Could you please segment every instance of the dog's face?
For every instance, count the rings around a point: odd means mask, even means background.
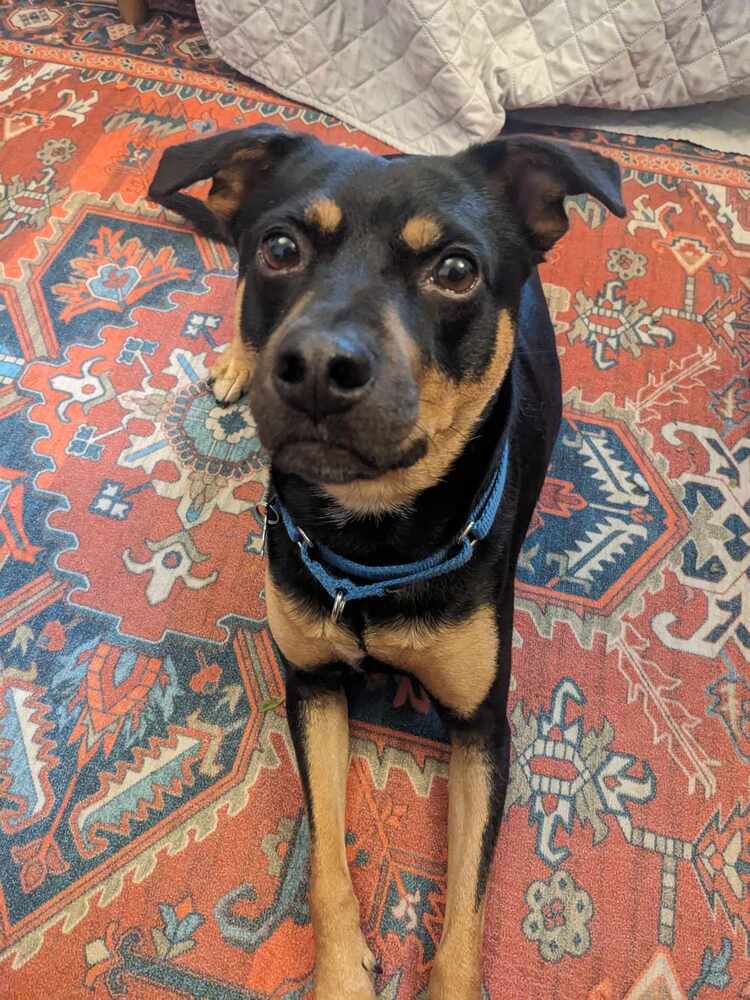
[[[534,139],[500,140],[453,157],[381,157],[262,127],[214,137],[166,151],[151,195],[235,243],[239,254],[237,321],[254,369],[250,400],[260,437],[277,467],[321,486],[351,510],[379,510],[403,503],[446,473],[504,378],[513,350],[515,312],[521,287],[531,268],[566,230],[564,195],[589,191],[621,215],[618,168],[595,154]],[[205,206],[173,192],[208,175],[214,180]]]

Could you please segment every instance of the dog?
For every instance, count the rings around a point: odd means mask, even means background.
[[[311,823],[310,909],[316,944],[315,993],[318,1000],[373,1000],[376,961],[363,935],[345,853],[345,805],[349,742],[347,691],[370,671],[403,671],[425,686],[450,735],[447,901],[442,935],[429,980],[429,1000],[481,1000],[480,952],[488,874],[503,810],[509,767],[510,733],[506,707],[510,678],[515,567],[545,475],[561,417],[560,373],[554,336],[536,266],[569,228],[563,198],[588,192],[617,216],[625,215],[616,163],[589,150],[530,136],[502,137],[451,156],[378,156],[262,125],[177,145],[164,151],[148,196],[193,222],[201,232],[236,247],[239,271],[234,337],[211,371],[216,400],[230,405],[246,391],[261,442],[271,456],[266,597],[269,627],[287,670],[286,709]],[[211,179],[205,201],[184,193],[191,184]]]

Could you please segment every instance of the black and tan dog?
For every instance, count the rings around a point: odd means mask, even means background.
[[[514,574],[517,559],[546,471],[560,419],[561,393],[555,341],[535,265],[568,228],[563,197],[589,191],[616,215],[623,215],[618,168],[593,152],[534,138],[499,139],[452,157],[379,157],[260,125],[173,147],[163,156],[149,196],[238,250],[239,278],[234,339],[212,371],[216,399],[233,403],[246,389],[261,440],[271,454],[272,521],[268,537],[267,605],[271,632],[288,666],[287,711],[311,820],[311,910],[316,940],[317,1000],[372,1000],[375,960],[362,935],[345,853],[345,796],[348,756],[347,687],[369,670],[407,671],[430,691],[450,733],[448,886],[444,928],[430,980],[430,1000],[480,1000],[480,947],[488,872],[504,804],[510,741],[506,702],[510,676]],[[181,192],[206,177],[214,181],[205,203]]]

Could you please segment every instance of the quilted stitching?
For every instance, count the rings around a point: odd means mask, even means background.
[[[203,27],[215,50],[232,66],[289,97],[309,103],[408,152],[452,152],[501,130],[506,109],[562,104],[635,110],[682,105],[750,93],[750,2],[746,0],[196,0]]]

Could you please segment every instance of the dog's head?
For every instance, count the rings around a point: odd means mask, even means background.
[[[152,198],[190,218],[205,232],[235,245],[239,255],[238,322],[254,367],[250,401],[260,436],[276,467],[321,486],[350,510],[375,511],[399,505],[444,476],[503,381],[514,348],[514,316],[522,284],[532,268],[568,228],[563,199],[587,191],[618,215],[624,215],[617,166],[605,157],[567,145],[528,137],[500,139],[451,157],[384,157],[324,144],[312,137],[260,126],[175,146],[165,152],[150,192]],[[184,188],[209,177],[213,184],[205,203],[181,192]]]

